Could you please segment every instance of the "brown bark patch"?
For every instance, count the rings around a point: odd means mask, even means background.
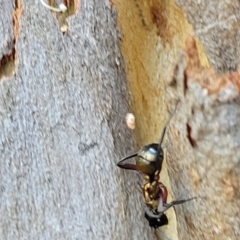
[[[216,70],[212,69],[205,68],[201,66],[195,40],[193,38],[189,38],[186,43],[186,49],[185,47],[187,62],[187,67],[184,74],[187,76],[187,81],[195,81],[199,83],[206,91],[208,95],[219,93],[219,101],[223,102],[234,99],[238,95],[240,91],[240,70],[232,73],[219,74]],[[187,85],[185,84],[186,78],[183,85]]]
[[[166,102],[169,103],[169,109],[173,104],[173,96],[180,101],[178,110],[172,122],[173,126],[179,131],[179,138],[176,138],[173,131],[169,135],[171,146],[171,154],[169,153],[168,158],[169,174],[171,177],[173,191],[177,192],[182,188],[188,189],[191,196],[198,196],[196,200],[175,209],[177,214],[179,239],[202,239],[239,239],[239,195],[237,190],[239,189],[239,148],[240,144],[239,123],[239,108],[240,96],[239,91],[240,71],[220,74],[216,69],[203,67],[200,62],[195,40],[191,37],[187,39],[185,51],[179,59],[177,66],[174,70],[174,76],[169,89],[169,97]],[[194,140],[196,144],[193,149]]]
[[[169,6],[168,0],[167,2],[163,1],[161,3],[157,1],[157,2],[152,4],[151,9],[152,20],[155,25],[156,25],[157,29],[157,35],[160,36],[161,39],[164,46],[165,46],[166,43],[171,43],[172,35],[169,20],[168,21],[169,17],[170,14],[168,4]]]
[[[9,38],[9,43],[8,45],[10,46],[11,50],[9,54],[3,54],[0,60],[0,79],[5,76],[6,77],[11,77],[16,67],[16,51],[15,46],[19,31],[19,19],[21,14],[22,6],[20,0],[16,0],[15,3],[13,14],[12,13],[13,19],[13,27],[12,25],[13,31],[13,38],[11,39],[10,35]]]

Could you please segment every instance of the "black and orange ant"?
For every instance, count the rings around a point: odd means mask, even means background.
[[[159,181],[162,164],[164,157],[164,153],[162,147],[162,143],[166,132],[166,128],[171,120],[171,116],[162,131],[159,143],[153,143],[145,146],[136,153],[130,155],[120,160],[117,164],[118,167],[129,170],[135,170],[140,172],[144,174],[146,182],[142,187],[143,195],[145,199],[145,204],[147,205],[147,209],[145,211],[145,217],[148,221],[150,227],[152,227],[156,229],[164,225],[168,225],[168,219],[164,212],[173,206],[184,203],[191,200],[195,199],[195,197],[181,200],[177,200],[167,203],[167,199],[168,193],[167,189],[162,182]],[[124,162],[132,157],[137,157],[136,164],[126,163]]]

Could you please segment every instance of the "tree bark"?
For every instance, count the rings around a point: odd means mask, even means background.
[[[224,0],[216,1],[211,1],[204,0],[200,1],[182,0],[176,0],[176,2],[184,11],[186,15],[188,20],[193,27],[196,35],[201,41],[205,48],[208,59],[212,67],[216,69],[221,72],[231,71],[235,71],[238,69],[240,62],[239,52],[240,50],[240,44],[239,40],[240,32],[239,28],[240,18],[239,10],[240,8],[240,3],[238,0],[228,1]]]
[[[130,111],[130,103],[137,120],[135,133],[139,147],[158,140],[163,126],[176,103],[180,99],[177,110],[170,124],[166,147],[170,185],[165,165],[161,173],[161,180],[176,199],[186,189],[184,198],[198,195],[198,199],[176,207],[176,223],[173,209],[168,210],[169,225],[164,229],[171,239],[239,239],[239,173],[238,169],[239,161],[238,151],[239,141],[239,72],[235,72],[239,65],[239,1],[203,1],[197,2],[176,0],[178,7],[173,0],[154,0],[150,1],[130,0],[99,1],[95,0],[66,1],[68,9],[65,13],[55,13],[42,6],[39,1],[22,0],[12,1],[0,0],[1,7],[0,44],[0,161],[0,194],[1,200],[0,239],[156,239],[155,235],[144,218],[144,201],[138,186],[143,182],[138,174],[117,169],[116,162],[125,155],[136,150],[133,135],[124,122],[125,114]],[[182,54],[178,56],[179,50],[183,48],[188,35],[194,36],[195,40],[189,40]],[[57,5],[60,1],[48,0],[49,5]],[[116,11],[121,34],[116,24]],[[211,66],[207,71],[203,66]],[[230,75],[224,71],[234,71]],[[223,74],[217,73],[212,68]]]
[[[128,1],[117,1],[119,12],[121,28],[124,34],[123,43],[123,51],[125,58],[129,83],[133,98],[132,102],[133,110],[140,126],[136,133],[138,142],[141,146],[158,140],[163,125],[168,117],[168,112],[172,112],[177,100],[180,100],[177,112],[169,126],[171,130],[168,138],[167,159],[171,188],[167,184],[167,178],[163,170],[161,174],[161,181],[172,191],[175,199],[182,193],[187,197],[198,196],[198,199],[175,208],[177,220],[177,232],[171,224],[174,220],[174,216],[168,211],[170,231],[166,228],[167,235],[174,239],[178,239],[174,232],[179,233],[179,239],[239,239],[239,233],[239,210],[239,198],[237,192],[239,185],[237,167],[239,163],[237,149],[239,142],[239,124],[238,117],[239,95],[238,86],[239,78],[237,70],[239,66],[239,1],[185,1],[177,0],[178,8],[173,1],[162,0],[142,1],[138,0]],[[186,38],[190,35],[195,38],[197,44],[187,44],[185,50],[186,54],[179,57],[177,53],[185,44]],[[231,75],[224,73],[229,71],[234,73]],[[203,66],[210,67],[209,72]],[[224,74],[219,76],[216,71]]]
[[[240,236],[239,227],[240,222],[238,217],[240,204],[238,191],[239,183],[239,163],[240,165],[238,149],[240,144],[239,118],[240,114],[239,108],[240,98],[240,72],[221,74],[212,69],[206,69],[201,67],[194,39],[188,39],[185,53],[180,58],[173,77],[169,91],[169,104],[174,98],[180,100],[180,104],[172,123],[171,131],[169,131],[169,137],[171,145],[168,157],[169,172],[173,191],[177,196],[186,190],[185,198],[192,196],[197,196],[197,199],[176,208],[176,213],[178,221],[178,231],[180,239],[185,239],[186,235],[190,239],[239,239]]]
[[[131,132],[124,123],[125,114],[129,111],[129,95],[127,90],[123,60],[119,46],[120,34],[116,26],[116,12],[108,1],[83,0],[80,4],[76,1],[68,1],[72,12],[54,13],[42,6],[39,1],[26,0],[20,1],[1,1],[1,19],[3,36],[0,40],[1,66],[4,70],[1,76],[0,117],[1,129],[0,133],[1,171],[0,178],[1,200],[0,239],[130,239],[155,239],[154,235],[144,221],[143,212],[144,206],[141,195],[135,185],[138,177],[120,171],[116,166],[116,162],[127,153],[133,150],[134,142]],[[7,67],[10,62],[16,66],[13,72]],[[62,32],[67,26],[68,32]],[[8,58],[15,50],[15,54]]]

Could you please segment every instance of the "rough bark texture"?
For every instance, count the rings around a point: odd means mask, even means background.
[[[165,229],[170,238],[178,239],[239,239],[239,158],[237,150],[239,145],[239,73],[217,75],[213,69],[205,70],[201,65],[211,65],[221,72],[236,70],[239,65],[239,1],[177,1],[178,7],[173,0],[124,0],[104,1],[97,0],[67,1],[69,9],[65,14],[56,14],[44,8],[39,1],[26,0],[18,1],[0,0],[0,92],[0,214],[0,239],[156,239],[143,216],[144,205],[139,186],[141,181],[138,174],[117,169],[115,163],[123,156],[133,150],[134,142],[131,131],[127,129],[123,119],[129,110],[130,99],[126,85],[122,51],[124,55],[133,111],[137,120],[136,137],[140,146],[157,141],[168,114],[167,108],[172,109],[176,100],[181,99],[170,127],[168,151],[169,174],[175,199],[185,188],[189,190],[184,197],[197,195],[198,199],[176,208],[177,223],[172,209],[167,212],[169,224]],[[197,41],[198,52],[191,40],[184,51],[188,54],[177,57],[188,35],[193,33],[193,28],[203,45]],[[170,191],[165,167],[161,174],[161,179]],[[117,30],[115,5],[118,12],[121,35]],[[48,0],[52,5],[61,1]],[[176,64],[173,78],[169,77]],[[121,52],[119,46],[120,37],[122,42]],[[206,49],[208,61],[204,58]]]
[[[240,145],[240,112],[239,108],[240,98],[240,72],[235,72],[231,74],[225,74],[221,75],[212,69],[205,69],[201,67],[194,39],[188,39],[185,54],[181,56],[168,90],[169,96],[169,102],[176,98],[180,99],[180,105],[174,118],[169,136],[171,140],[171,145],[168,158],[168,164],[171,178],[172,188],[177,196],[186,189],[190,191],[184,196],[198,196],[198,199],[187,203],[187,207],[182,206],[176,209],[176,213],[178,221],[179,239],[201,239],[239,239],[240,235],[239,227],[240,225],[239,215],[240,203],[238,190],[240,185],[239,176],[240,155],[238,150]]]
[[[4,18],[1,18],[0,33],[1,42],[0,43],[0,59],[2,59],[3,55],[7,55],[11,53],[11,50],[13,46],[14,37],[13,33],[13,29],[12,24],[13,20],[12,15],[14,10],[14,6],[13,2],[9,1],[4,1],[6,2],[1,1],[1,4],[4,4],[4,9],[3,6],[0,10],[0,16],[4,16]]]
[[[173,109],[176,100],[180,98],[180,103],[169,134],[171,145],[167,148],[170,180],[175,199],[185,188],[189,190],[184,197],[198,195],[198,200],[176,207],[176,211],[179,239],[239,239],[239,221],[236,216],[239,215],[239,198],[237,192],[239,185],[237,167],[238,161],[237,148],[239,140],[238,125],[238,91],[234,88],[239,84],[229,84],[233,78],[234,82],[239,82],[238,72],[233,75],[217,75],[213,70],[205,71],[202,65],[214,67],[218,72],[235,71],[239,65],[239,1],[182,1],[175,1],[181,9],[176,6],[173,1],[158,0],[144,1],[139,0],[125,1],[115,1],[119,11],[121,29],[123,33],[123,51],[126,63],[130,89],[132,90],[132,104],[139,128],[136,135],[139,145],[157,141],[167,112],[165,104],[169,109]],[[178,61],[177,53],[189,34],[196,36],[202,44],[197,43],[197,50],[191,46],[186,49],[195,49],[188,58],[198,62],[189,64],[183,57]],[[173,239],[177,239],[173,225],[167,235]],[[168,187],[166,176],[163,171],[160,178]],[[175,76],[171,78],[172,70],[177,61]],[[173,222],[174,218],[171,214],[169,224]],[[164,90],[168,91],[167,98]],[[167,81],[171,85],[164,85]],[[215,89],[213,94],[210,89]]]
[[[190,195],[199,195],[198,200],[188,204],[187,208],[176,208],[178,224],[179,239],[185,239],[187,235],[189,239],[239,239],[240,233],[239,209],[240,205],[238,190],[240,185],[239,178],[239,156],[238,151],[240,142],[239,121],[239,89],[240,77],[239,73],[218,75],[213,69],[205,69],[201,67],[195,45],[190,40],[186,48],[186,59],[182,56],[178,63],[171,83],[176,81],[176,85],[169,90],[171,97],[170,102],[175,98],[179,98],[181,102],[171,134],[172,146],[169,156],[169,171],[173,191],[176,197],[184,188],[190,189]],[[177,2],[184,10],[188,19],[205,48],[210,65],[220,72],[236,71],[239,67],[240,61],[239,56],[240,46],[238,40],[240,36],[239,27],[239,15],[240,5],[239,1],[184,1],[178,0]]]
[[[183,9],[186,14],[187,18],[194,29],[196,34],[205,47],[208,58],[211,65],[216,69],[223,72],[226,71],[232,71],[236,70],[239,66],[240,62],[240,30],[239,26],[240,22],[240,4],[239,0],[233,0],[229,1],[225,0],[213,1],[203,0],[199,1],[183,0],[176,0],[176,3]]]
[[[0,40],[1,38],[0,45],[0,78],[5,75],[6,76],[11,76],[12,72],[15,67],[15,61],[14,63],[15,57],[15,39],[18,27],[18,24],[16,20],[17,18],[18,11],[15,10],[18,8],[10,1],[5,1],[4,3],[1,1],[2,6],[0,10],[1,21],[0,28]],[[16,6],[17,4],[17,0],[15,4]]]
[[[7,53],[7,43],[13,40],[13,14],[21,3],[22,10],[19,16],[20,29],[15,44],[17,58],[15,60],[18,65],[12,78],[2,77],[0,84],[0,194],[0,239],[130,239],[155,239],[154,235],[143,219],[143,202],[136,186],[137,175],[126,174],[118,169],[114,163],[132,149],[134,141],[124,122],[125,113],[129,111],[128,104],[129,98],[126,86],[123,60],[119,47],[119,33],[116,26],[116,13],[108,1],[90,0],[82,0],[77,9],[75,15],[68,19],[68,33],[62,34],[55,14],[42,6],[39,1],[25,0],[20,2],[5,0],[0,3],[1,7],[0,22],[4,37],[0,39],[0,56]]]
[[[134,131],[139,148],[153,142],[158,142],[162,129],[166,122],[169,114],[166,110],[166,103],[165,92],[166,80],[171,74],[173,67],[177,61],[178,52],[183,46],[185,40],[191,30],[191,26],[187,22],[181,9],[177,7],[173,0],[154,0],[150,1],[140,0],[114,0],[118,14],[118,24],[122,33],[122,50],[125,62],[129,89],[131,92],[131,102],[132,110],[136,118],[136,128]],[[161,228],[170,239],[178,239],[177,234],[177,224],[173,207],[166,212],[170,223]],[[167,173],[166,160],[161,173],[161,180],[167,187],[169,191],[168,201],[172,201],[171,190]]]

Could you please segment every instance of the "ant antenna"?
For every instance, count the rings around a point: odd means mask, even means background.
[[[173,112],[170,116],[167,122],[162,131],[158,147],[156,157],[157,158],[160,154],[162,150],[161,146],[166,132],[166,129],[175,113],[179,102],[181,100],[178,100],[176,104],[175,108]]]

